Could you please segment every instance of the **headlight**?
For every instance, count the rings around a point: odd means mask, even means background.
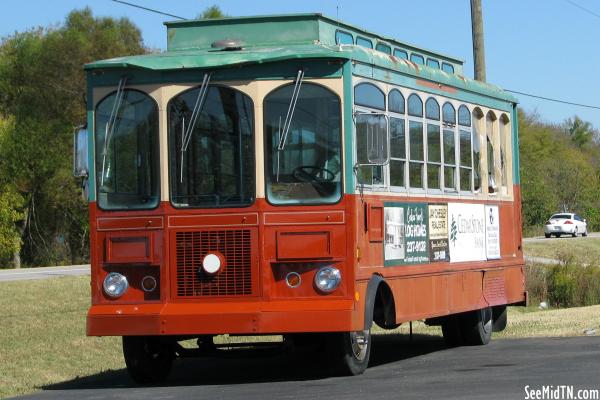
[[[126,277],[121,274],[114,272],[110,272],[106,277],[103,283],[103,287],[104,291],[109,297],[114,298],[118,298],[122,296],[127,290],[129,285]]]
[[[331,266],[327,266],[322,268],[318,270],[315,276],[315,284],[317,288],[321,291],[325,293],[329,293],[335,290],[339,285],[341,281],[341,275],[340,270],[336,268]]]

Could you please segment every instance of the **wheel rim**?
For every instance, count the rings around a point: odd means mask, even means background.
[[[360,361],[364,360],[366,356],[370,339],[370,330],[363,330],[361,331],[350,332],[350,342],[352,351],[355,358]]]
[[[480,316],[484,332],[487,333],[491,332],[493,327],[492,314],[492,309],[488,307],[480,310]]]

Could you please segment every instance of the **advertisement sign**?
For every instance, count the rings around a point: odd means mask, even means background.
[[[428,233],[428,209],[427,204],[421,203],[385,203],[384,214],[385,232],[384,255],[386,266],[402,264],[410,264],[425,263],[429,262]]]
[[[450,262],[486,260],[486,246],[485,213],[484,204],[448,203],[448,232],[450,256]]]
[[[445,205],[429,205],[429,247],[430,261],[432,262],[449,261],[448,234],[448,226],[447,221],[448,207]]]
[[[500,229],[499,225],[500,223],[498,206],[485,206],[486,235],[486,253],[487,259],[500,259]]]

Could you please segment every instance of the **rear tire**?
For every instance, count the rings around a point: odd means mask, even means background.
[[[441,325],[444,340],[447,346],[452,347],[460,346],[463,342],[461,328],[461,322],[459,316],[448,316],[445,320]]]
[[[483,309],[473,311],[463,314],[461,320],[461,327],[463,342],[466,345],[483,345],[488,344],[491,339],[493,328],[493,315],[491,306]]]
[[[170,343],[161,339],[160,337],[125,336],[122,339],[124,359],[130,376],[136,382],[140,384],[147,384],[160,382],[165,380],[169,374],[175,354]]]
[[[493,332],[498,332],[502,331],[506,328],[507,324],[507,306],[497,306],[492,308],[493,312],[492,314],[493,322]]]
[[[336,364],[337,372],[344,375],[358,375],[363,373],[367,368],[369,361],[371,349],[371,331],[368,329],[354,332],[333,333],[329,338],[328,348],[330,352],[331,357]]]
[[[582,235],[583,237],[587,237],[588,235],[587,227],[586,229]]]

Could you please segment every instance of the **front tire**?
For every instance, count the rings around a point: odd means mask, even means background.
[[[551,238],[551,234],[549,233],[545,233],[544,236],[545,234],[545,238]]]
[[[583,237],[587,237],[588,235],[587,227],[586,229],[583,233],[582,235]]]
[[[369,363],[371,348],[371,332],[368,328],[367,330],[331,334],[329,347],[333,354],[332,355],[337,364],[338,372],[344,375],[360,375],[365,371]]]
[[[174,352],[170,343],[165,341],[158,337],[128,336],[124,336],[122,339],[124,357],[128,372],[132,379],[139,384],[147,384],[160,382],[165,380],[170,372],[174,356]]]
[[[578,230],[576,227],[573,233],[572,232],[572,237],[575,237],[573,238],[577,237],[578,231]]]
[[[462,315],[461,328],[464,345],[483,345],[488,344],[491,339],[493,328],[493,313],[491,307],[481,309],[469,312]]]

